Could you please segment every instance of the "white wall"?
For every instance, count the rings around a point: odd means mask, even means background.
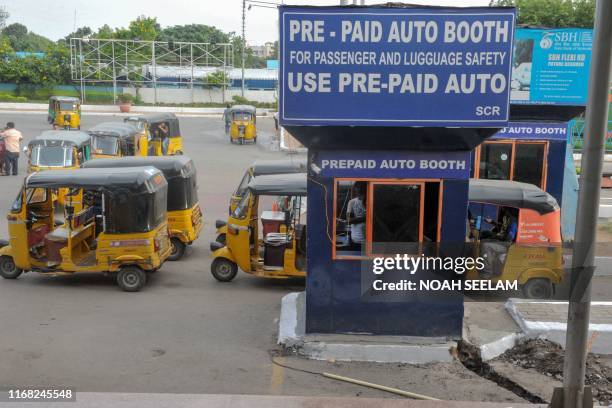
[[[211,89],[192,89],[160,88],[140,88],[138,92],[143,102],[148,103],[182,104],[197,103],[220,103],[231,102],[234,95],[241,95],[241,89],[231,89],[225,91],[225,97],[223,94],[223,90],[219,88]],[[248,100],[271,103],[276,101],[276,92],[273,90],[245,90],[245,96]],[[123,89],[125,93],[136,94],[136,89],[127,87]]]

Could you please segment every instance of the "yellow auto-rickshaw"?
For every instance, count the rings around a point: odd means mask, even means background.
[[[127,123],[117,122],[103,122],[86,131],[91,135],[92,153],[92,158],[108,158],[128,156],[140,156],[142,151],[147,151],[147,138],[133,126]]]
[[[59,128],[67,130],[74,129],[80,129],[81,123],[81,106],[80,99],[75,97],[61,96],[51,96],[49,100],[48,113],[48,123],[54,126],[54,128]]]
[[[51,275],[90,272],[116,273],[118,285],[125,291],[139,291],[146,282],[146,272],[153,272],[160,268],[171,252],[165,204],[168,188],[163,173],[152,167],[140,167],[108,170],[104,169],[85,169],[38,172],[27,177],[22,188],[8,213],[10,243],[0,249],[0,275],[7,279],[15,279],[24,272],[33,271]],[[69,189],[65,204],[61,206],[52,198],[52,191],[61,188]],[[80,202],[72,202],[73,196]]]
[[[145,156],[158,156],[179,155],[183,155],[183,147],[178,118],[172,113],[161,113],[153,115],[133,116],[125,118],[124,122],[131,124],[139,130],[145,136],[148,143],[146,154],[143,151],[141,146],[141,155]]]
[[[91,153],[91,139],[88,133],[80,131],[50,130],[43,132],[34,139],[29,142],[27,149],[27,154],[29,159],[28,168],[28,172],[33,172],[42,170],[59,169],[74,169],[79,168],[82,163],[90,159]]]
[[[172,261],[180,259],[184,254],[187,245],[191,245],[198,237],[203,224],[203,218],[198,199],[197,190],[196,169],[192,160],[185,156],[175,156],[173,157],[124,157],[116,159],[106,159],[92,160],[84,164],[83,168],[114,168],[152,166],[162,171],[168,183],[168,199],[167,203],[168,221],[172,251],[168,259]]]
[[[240,183],[230,199],[229,210],[229,215],[231,215],[247,189],[248,185],[253,178],[259,176],[264,175],[302,173],[306,172],[306,157],[293,157],[289,159],[275,160],[258,160],[248,167]],[[217,241],[224,244],[226,239],[227,225],[226,221],[218,219],[215,223],[217,237]]]
[[[235,105],[225,110],[224,115],[224,119],[231,143],[239,142],[239,144],[243,144],[246,142],[251,142],[256,143],[257,139],[256,120],[256,107],[249,105]]]
[[[560,209],[554,197],[534,185],[505,180],[471,179],[469,183],[469,240],[473,242],[473,255],[484,258],[484,268],[480,271],[473,269],[467,273],[466,279],[480,279],[487,278],[493,281],[516,281],[526,298],[539,299],[548,299],[554,294],[554,286],[563,281],[563,254],[560,219]]]
[[[260,176],[253,179],[248,185],[247,191],[233,213],[229,217],[227,224],[227,241],[225,245],[216,241],[211,242],[210,246],[214,259],[211,266],[211,272],[216,279],[223,282],[231,281],[236,275],[239,267],[245,272],[256,276],[274,278],[305,277],[306,262],[306,173]],[[263,211],[263,207],[268,205],[276,210]]]

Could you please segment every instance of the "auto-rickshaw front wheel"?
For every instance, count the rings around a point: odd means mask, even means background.
[[[181,259],[185,252],[186,246],[181,240],[175,237],[171,239],[171,253],[169,257],[168,256],[168,260],[172,261],[176,261],[180,259]]]
[[[522,290],[525,297],[531,299],[548,299],[552,296],[553,292],[553,288],[552,284],[549,279],[541,278],[536,278],[534,279],[529,279],[523,286]]]
[[[117,275],[117,282],[120,288],[125,291],[130,292],[136,292],[140,290],[145,285],[146,281],[146,275],[143,270],[136,266],[126,266],[121,269]]]
[[[222,233],[218,235],[217,236],[215,240],[215,241],[225,246],[226,244],[226,234],[224,233]]]
[[[214,278],[221,282],[228,282],[234,279],[237,273],[238,269],[237,264],[225,258],[217,258],[212,261],[211,267],[211,272]]]
[[[3,278],[8,279],[16,279],[21,275],[23,271],[16,266],[12,257],[5,255],[0,256],[0,274]]]

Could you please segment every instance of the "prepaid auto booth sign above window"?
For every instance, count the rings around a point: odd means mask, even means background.
[[[515,13],[512,8],[320,8],[281,6],[280,10],[281,60],[280,123],[286,125],[438,126],[468,126],[491,127],[507,125],[509,114],[509,96]]]

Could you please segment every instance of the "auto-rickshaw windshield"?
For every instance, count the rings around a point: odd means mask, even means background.
[[[252,114],[247,112],[234,112],[232,116],[233,120],[236,121],[247,121],[251,120]]]
[[[32,148],[32,150],[30,159],[33,166],[63,167],[69,167],[73,166],[73,148],[64,146],[51,146],[37,145]]]
[[[77,104],[72,102],[60,102],[60,110],[63,111],[73,111],[77,110]]]
[[[232,217],[239,219],[244,219],[242,218],[246,217],[251,197],[251,193],[247,191],[248,192],[244,194],[235,209],[232,215]]]
[[[92,135],[92,146],[94,153],[100,154],[113,155],[117,155],[119,148],[119,142],[118,138],[112,136],[104,135]]]

